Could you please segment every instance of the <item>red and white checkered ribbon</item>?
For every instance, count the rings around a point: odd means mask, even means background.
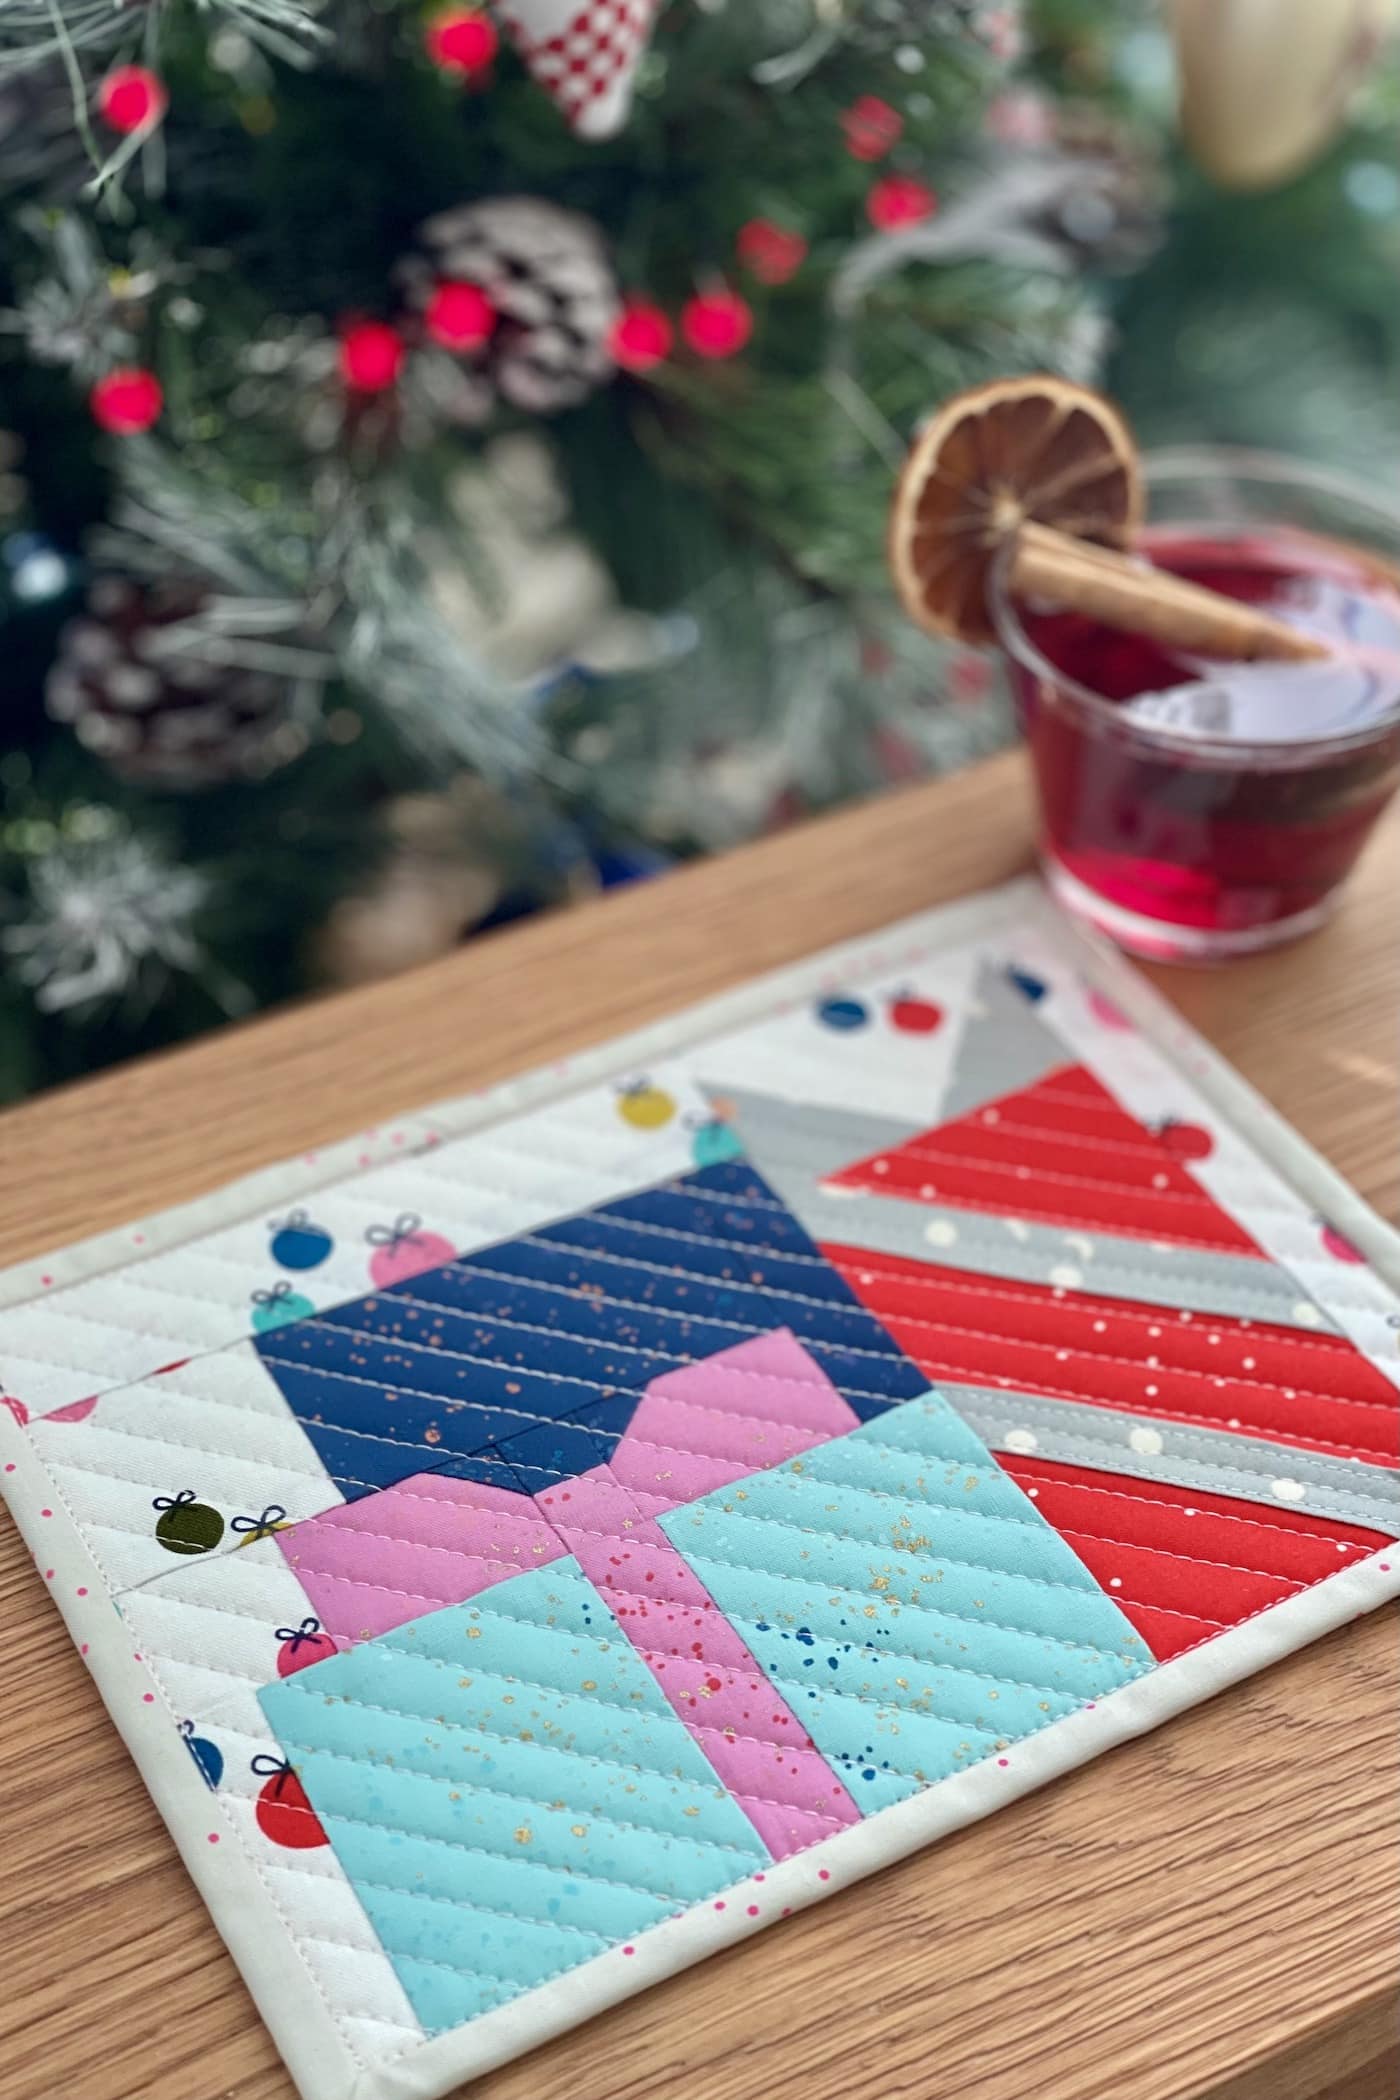
[[[497,14],[528,69],[564,113],[574,130],[584,137],[601,138],[615,134],[624,124],[630,107],[633,79],[649,39],[661,0],[498,0]]]

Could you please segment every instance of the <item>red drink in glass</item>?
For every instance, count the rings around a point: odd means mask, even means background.
[[[1235,528],[1158,525],[1143,535],[1143,551],[1156,564],[1236,598],[1259,603],[1332,643],[1336,653],[1326,664],[1221,666],[1175,657],[1144,638],[1116,632],[1076,613],[998,602],[998,619],[1040,788],[1047,877],[1060,900],[1139,954],[1211,961],[1272,946],[1321,924],[1400,778],[1400,574],[1366,551],[1284,525],[1242,523]]]

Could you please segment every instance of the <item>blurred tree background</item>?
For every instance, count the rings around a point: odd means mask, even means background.
[[[591,893],[883,784],[965,764],[1013,733],[993,666],[915,635],[895,614],[883,576],[883,516],[903,445],[937,399],[980,376],[1047,366],[1118,390],[1150,443],[1227,438],[1395,474],[1400,198],[1392,150],[1400,89],[1366,39],[1345,41],[1346,108],[1283,178],[1246,190],[1179,139],[1176,61],[1194,1],[989,0],[303,0],[0,1],[0,677],[0,1101],[311,989],[388,974],[518,913]],[[1384,16],[1382,0],[1306,0],[1335,15]]]

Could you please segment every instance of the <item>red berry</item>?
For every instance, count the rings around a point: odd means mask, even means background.
[[[739,354],[750,339],[753,328],[753,314],[746,300],[726,287],[713,292],[699,295],[687,302],[682,312],[681,325],[686,341],[697,354],[708,359],[721,360]]]
[[[432,18],[425,32],[425,47],[431,60],[443,70],[468,77],[481,73],[491,64],[498,50],[498,34],[491,20],[478,9],[447,7]]]
[[[609,335],[609,350],[614,360],[621,368],[636,373],[643,373],[666,361],[674,345],[674,329],[668,316],[657,306],[640,301],[628,306],[615,322]]]
[[[1160,1128],[1158,1134],[1162,1145],[1176,1158],[1188,1161],[1208,1158],[1215,1147],[1210,1132],[1197,1125],[1169,1119]]]
[[[374,321],[349,323],[341,332],[340,361],[343,378],[348,386],[362,392],[377,392],[387,390],[395,384],[403,362],[404,346],[396,330],[387,324]]]
[[[867,213],[873,225],[881,231],[890,231],[922,222],[933,214],[937,205],[936,193],[917,177],[893,174],[882,178],[873,185],[867,199]]]
[[[290,1849],[311,1849],[329,1842],[297,1775],[289,1763],[260,1755],[253,1760],[253,1771],[259,1775],[270,1773],[256,1800],[255,1813],[259,1828],[271,1842]]]
[[[150,429],[159,418],[163,405],[163,391],[157,376],[142,367],[115,369],[96,382],[89,395],[89,404],[94,420],[102,430],[115,435],[133,435]]]
[[[97,91],[97,108],[105,122],[122,135],[156,127],[168,107],[168,93],[162,80],[148,68],[135,64],[117,67],[102,80]]]
[[[425,313],[425,327],[433,340],[455,353],[478,348],[490,338],[497,321],[496,310],[480,287],[468,282],[447,280],[438,284],[431,295]]]
[[[779,286],[790,280],[800,268],[808,253],[808,244],[801,234],[762,218],[749,221],[741,229],[736,240],[736,251],[740,260],[762,283]]]
[[[935,1032],[943,1020],[943,1011],[936,1003],[911,995],[898,995],[892,1003],[889,1014],[890,1021],[897,1030],[913,1034],[926,1035]]]
[[[873,95],[864,95],[843,114],[841,120],[848,152],[857,160],[871,162],[881,159],[898,141],[904,128],[902,115],[886,102]]]

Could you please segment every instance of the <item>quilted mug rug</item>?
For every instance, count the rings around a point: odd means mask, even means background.
[[[29,1546],[307,2100],[425,2100],[1015,1797],[1400,1592],[1400,1241],[1131,973],[1019,884],[839,950],[576,1061],[288,1164],[200,1203],[16,1270],[0,1281],[0,1475]]]

